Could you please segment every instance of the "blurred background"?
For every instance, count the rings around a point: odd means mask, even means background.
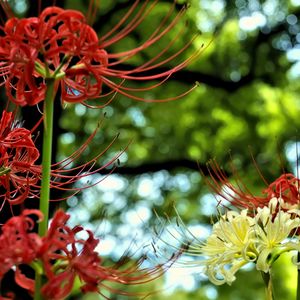
[[[267,182],[272,182],[284,171],[297,172],[297,147],[299,147],[300,71],[300,0],[234,0],[190,0],[187,11],[179,25],[156,44],[123,64],[124,69],[146,62],[165,47],[180,30],[184,31],[164,56],[168,57],[177,52],[196,35],[200,34],[193,44],[177,60],[170,63],[172,67],[191,55],[204,44],[203,52],[190,66],[174,75],[162,86],[146,92],[143,96],[147,99],[164,99],[181,94],[199,82],[198,88],[182,99],[165,103],[150,103],[138,102],[117,94],[114,102],[102,109],[89,109],[82,105],[56,105],[55,144],[56,161],[63,159],[81,146],[101,120],[101,125],[97,135],[79,160],[74,162],[73,166],[92,158],[106,148],[118,134],[117,140],[98,161],[99,166],[103,165],[116,154],[124,150],[113,173],[105,178],[111,169],[105,169],[77,183],[78,187],[101,180],[98,185],[85,190],[60,204],[70,212],[72,224],[80,224],[92,229],[101,240],[99,251],[106,259],[113,260],[121,256],[125,250],[150,252],[154,228],[177,228],[175,206],[186,227],[200,239],[205,239],[209,233],[212,215],[216,213],[216,199],[206,184],[207,171],[206,164],[210,159],[215,159],[233,182],[238,178],[256,195],[260,195],[265,184],[255,168],[256,163]],[[201,271],[177,265],[169,270],[165,276],[147,286],[139,286],[140,291],[162,289],[150,299],[190,299],[213,300],[264,299],[263,284],[259,273],[250,266],[239,272],[236,281],[231,287],[226,285],[218,287],[211,285]],[[154,31],[172,4],[172,0],[160,0],[148,17],[129,35],[106,50],[111,53],[128,50],[140,44]],[[93,27],[100,37],[110,30],[132,6],[133,1],[101,0]],[[283,258],[285,262],[275,268],[277,299],[291,299],[295,280],[289,258]],[[37,15],[37,6],[35,1],[17,0],[10,2],[19,16]],[[57,5],[87,12],[89,0],[57,0]],[[21,112],[29,128],[39,114],[37,108],[26,108]],[[95,295],[85,297],[76,295],[76,290],[72,299],[97,299]],[[186,1],[178,1],[175,8],[178,12]],[[138,82],[130,86],[149,86],[149,83]],[[52,1],[42,1],[43,6],[51,5]],[[123,299],[123,297],[110,295],[111,299]],[[161,260],[165,249],[157,260]],[[170,220],[163,220],[166,214]]]

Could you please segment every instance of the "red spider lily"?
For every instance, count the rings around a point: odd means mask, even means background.
[[[35,185],[38,181],[41,167],[34,165],[39,157],[39,152],[32,139],[31,131],[21,127],[17,127],[15,122],[13,113],[3,111],[1,120],[0,121],[0,185],[4,188],[5,192],[0,197],[5,200],[2,205],[7,201],[11,204],[20,204],[27,198],[34,196],[34,192],[30,188],[31,185]]]
[[[23,264],[30,264],[36,257],[38,251],[41,246],[42,241],[38,234],[31,232],[34,226],[34,221],[28,216],[35,215],[40,220],[42,219],[42,215],[40,211],[36,210],[23,210],[21,215],[10,218],[1,228],[2,231],[0,237],[0,280],[12,267],[16,267],[15,276],[16,283],[23,288],[33,292],[34,288],[34,281],[28,278],[21,273],[19,266]]]
[[[283,174],[269,185],[264,178],[264,182],[268,187],[262,190],[263,196],[256,196],[251,193],[239,178],[235,182],[235,184],[231,183],[223,170],[218,165],[215,161],[210,161],[208,168],[211,180],[206,181],[211,188],[221,199],[219,204],[223,204],[222,200],[239,208],[243,208],[256,209],[260,207],[268,206],[270,200],[274,197],[281,200],[281,208],[286,209],[299,208],[300,201],[299,190],[300,179],[289,173]]]
[[[3,33],[0,39],[0,74],[3,76],[8,97],[18,105],[35,105],[45,98],[46,80],[51,78],[61,85],[61,100],[74,103],[93,98],[105,98],[103,106],[112,100],[116,91],[132,99],[144,101],[158,101],[160,100],[146,100],[138,96],[138,92],[142,92],[153,89],[163,83],[174,73],[185,67],[201,52],[197,51],[188,58],[178,63],[179,56],[192,44],[194,38],[176,53],[167,58],[162,58],[183,33],[180,29],[174,39],[168,44],[164,50],[156,54],[147,62],[128,70],[121,69],[121,64],[138,55],[143,51],[158,44],[162,38],[178,24],[186,8],[182,8],[172,20],[175,2],[160,24],[146,39],[143,43],[135,48],[117,53],[111,53],[106,49],[125,38],[139,26],[142,26],[143,22],[151,13],[158,1],[152,3],[148,0],[141,2],[136,0],[125,16],[121,19],[117,25],[99,39],[95,31],[87,23],[85,16],[80,12],[73,10],[66,10],[55,6],[46,8],[38,17],[19,19],[12,17],[7,21],[2,29]],[[159,80],[161,81],[147,88],[134,88],[124,85],[125,81],[150,81]],[[165,68],[166,64],[171,62],[176,62],[175,66],[165,71],[155,71],[159,68]],[[188,92],[184,92],[182,95],[160,101],[165,101],[180,98]],[[101,93],[103,86],[109,87],[110,92]],[[2,1],[2,7],[8,12],[8,5]],[[110,94],[111,98],[107,100]]]
[[[295,207],[299,208],[300,200],[299,189],[300,179],[296,177],[292,174],[291,173],[287,173],[282,175],[272,183],[262,192],[266,194],[267,199],[270,199],[274,197],[282,199],[284,204],[285,204],[284,207],[289,208]]]
[[[22,203],[28,198],[39,198],[40,183],[42,167],[36,163],[39,156],[39,152],[32,139],[32,135],[30,130],[18,126],[14,119],[14,113],[3,111],[0,123],[0,186],[4,191],[0,196],[1,202],[0,211],[6,202],[10,205],[17,205]],[[73,184],[112,165],[124,151],[117,154],[102,166],[94,167],[104,153],[105,154],[115,141],[117,137],[101,152],[92,159],[85,163],[75,167],[70,166],[78,159],[88,146],[98,131],[98,126],[81,147],[80,147],[69,157],[51,166],[51,188],[62,191],[68,191],[69,195],[62,198],[52,200],[62,200],[67,198],[70,194],[75,194],[86,188],[97,184],[105,178],[92,183],[86,183],[83,187],[77,188]],[[116,166],[110,169],[109,174],[115,170]]]
[[[164,264],[155,266],[148,269],[142,269],[141,265],[144,261],[146,257],[143,257],[135,263],[125,266],[126,260],[124,259],[111,266],[104,266],[98,252],[94,251],[98,245],[99,240],[94,237],[91,231],[87,230],[88,238],[84,240],[76,236],[85,229],[79,226],[71,228],[66,224],[70,216],[61,210],[56,211],[46,236],[42,237],[32,231],[34,227],[35,221],[29,216],[35,216],[39,222],[42,218],[42,213],[38,210],[24,210],[20,216],[15,216],[9,219],[2,227],[2,231],[0,235],[0,281],[10,269],[15,268],[15,280],[18,285],[32,293],[34,292],[34,280],[27,277],[20,270],[20,265],[30,265],[33,263],[39,263],[43,268],[44,274],[46,278],[46,283],[42,286],[41,293],[45,299],[57,300],[64,299],[69,295],[72,290],[75,279],[78,277],[82,284],[81,289],[82,293],[92,292],[96,292],[102,295],[106,299],[110,299],[103,294],[104,290],[116,294],[131,296],[145,296],[145,294],[137,294],[128,292],[114,288],[108,284],[133,285],[144,284],[157,278],[163,274],[166,269],[178,258],[174,256]]]
[[[101,263],[99,256],[94,250],[98,243],[98,240],[94,238],[92,233],[88,231],[89,238],[85,241],[76,239],[76,234],[84,229],[80,227],[76,227],[72,229],[66,225],[69,215],[60,210],[55,214],[47,235],[43,240],[43,245],[40,251],[40,255],[48,281],[43,287],[42,292],[46,299],[64,299],[71,291],[77,275],[84,284],[83,290],[90,291],[97,291],[99,282],[105,279],[105,275],[98,270]],[[78,250],[78,245],[82,245],[82,249]],[[57,262],[53,266],[53,260]]]
[[[58,210],[55,214],[47,234],[43,239],[43,244],[39,252],[39,257],[42,261],[48,282],[42,288],[42,295],[47,299],[59,300],[67,296],[71,291],[76,277],[79,277],[83,285],[81,289],[83,293],[90,292],[99,292],[104,298],[109,299],[100,291],[104,289],[117,294],[132,296],[135,295],[110,287],[104,282],[118,283],[124,285],[135,285],[145,283],[155,279],[163,273],[163,266],[157,266],[147,270],[139,268],[144,259],[142,259],[136,264],[124,268],[123,262],[114,265],[109,267],[102,265],[102,261],[95,249],[100,240],[94,238],[93,234],[87,230],[88,238],[84,240],[76,238],[76,234],[82,231],[82,227],[77,226],[72,229],[66,225],[69,215],[65,214],[62,210]],[[172,260],[176,259],[173,256]]]
[[[92,232],[88,232],[90,237],[85,241],[76,239],[75,234],[83,230],[81,227],[69,228],[66,223],[70,216],[59,210],[55,214],[47,235],[43,240],[43,245],[40,250],[40,255],[48,281],[44,286],[42,290],[43,295],[48,299],[63,299],[71,292],[76,276],[78,276],[88,286],[94,286],[94,290],[97,290],[97,284],[102,277],[97,271],[97,267],[101,261],[98,255],[94,250],[99,241],[93,238]],[[83,247],[80,252],[76,247],[80,243]],[[55,265],[53,265],[53,261],[57,261]]]

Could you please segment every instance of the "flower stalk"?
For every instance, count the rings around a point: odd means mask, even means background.
[[[41,294],[42,278],[41,274],[37,273],[35,273],[35,285],[34,300],[41,300],[42,298]]]
[[[53,125],[54,98],[55,98],[55,78],[50,78],[46,80],[47,87],[44,104],[44,129],[43,136],[42,169],[42,177],[40,197],[40,210],[43,214],[43,218],[40,222],[38,228],[38,232],[40,236],[45,236],[47,232],[49,213],[50,187],[51,160],[52,156]],[[35,287],[34,300],[38,300],[42,299],[41,294],[42,279],[40,274],[36,271],[35,280]]]
[[[53,129],[53,116],[55,92],[54,89],[55,79],[51,78],[46,80],[47,86],[46,95],[44,103],[44,126],[43,141],[42,164],[42,180],[41,184],[40,205],[40,210],[43,214],[44,218],[39,225],[39,235],[43,236],[47,233],[47,228],[49,212],[50,184],[51,163],[52,151]]]
[[[271,274],[269,272],[265,273],[266,272],[261,272],[262,277],[265,284],[266,298],[268,300],[275,300],[274,298],[273,291],[273,287],[272,283]]]

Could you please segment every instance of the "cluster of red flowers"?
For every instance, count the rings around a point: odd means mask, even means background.
[[[107,58],[104,50],[98,49],[98,37],[92,28],[86,24],[84,15],[79,12],[71,10],[66,10],[56,7],[49,7],[42,12],[39,17],[19,19],[13,17],[7,21],[4,27],[4,36],[0,38],[0,58],[2,62],[2,75],[6,77],[5,81],[7,94],[12,101],[21,106],[28,105],[34,105],[45,99],[46,84],[44,79],[51,78],[64,78],[61,82],[62,100],[72,102],[79,102],[88,98],[97,97],[101,92],[101,80],[92,67],[92,63],[97,65],[98,69],[107,66]],[[92,84],[92,78],[97,80]]]
[[[5,200],[1,203],[0,211],[6,200],[11,204],[20,204],[26,199],[34,196],[35,192],[31,187],[35,185],[39,179],[39,177],[41,170],[40,166],[36,166],[36,162],[39,157],[39,152],[32,139],[31,132],[15,123],[13,113],[9,112],[3,111],[1,120],[0,121],[0,185],[4,190],[3,194],[0,195],[0,198]]]
[[[42,166],[36,163],[40,155],[32,138],[32,131],[23,127],[15,121],[15,117],[13,113],[4,110],[0,122],[0,188],[4,189],[0,196],[1,201],[0,208],[0,212],[6,203],[10,205],[17,205],[23,203],[26,199],[39,197]],[[97,128],[89,137],[83,145],[69,157],[59,162],[52,165],[50,188],[69,192],[66,197],[77,193],[84,188],[91,186],[91,183],[79,189],[72,186],[75,182],[99,171],[113,164],[123,152],[119,153],[102,166],[98,167],[93,167],[101,156],[107,152],[115,140],[114,140],[102,151],[91,160],[71,169],[70,164],[74,162],[86,148],[97,132]],[[114,168],[109,171],[113,172]],[[62,197],[60,200],[66,199]]]
[[[55,6],[46,8],[38,17],[19,19],[13,17],[6,22],[0,40],[0,76],[6,79],[4,81],[8,98],[19,106],[34,105],[44,100],[47,85],[46,81],[51,79],[56,81],[56,89],[61,84],[61,100],[68,102],[82,102],[88,99],[112,96],[108,102],[114,97],[114,92],[120,93],[137,100],[145,100],[129,92],[144,91],[158,86],[160,83],[148,88],[131,88],[123,85],[125,80],[153,80],[163,78],[162,83],[174,73],[184,67],[199,54],[196,53],[170,70],[148,76],[146,72],[152,71],[170,61],[175,59],[191,44],[193,39],[174,56],[158,62],[163,53],[159,53],[147,63],[129,70],[116,69],[117,66],[143,50],[153,45],[175,26],[183,13],[184,9],[179,12],[176,18],[165,25],[172,12],[172,9],[163,22],[143,44],[133,49],[119,53],[110,54],[104,49],[125,37],[140,24],[153,8],[153,4],[148,10],[147,5],[149,1],[147,0],[138,12],[126,26],[115,36],[111,37],[133,13],[139,2],[137,0],[130,11],[113,30],[105,35],[106,39],[99,39],[92,27],[88,25],[85,16],[76,10],[65,10]],[[112,91],[101,95],[103,83]]]
[[[259,207],[267,206],[272,198],[276,198],[281,200],[281,205],[282,209],[300,209],[300,179],[290,173],[284,173],[272,183],[268,184],[266,188],[262,191],[263,196],[257,196],[252,194],[243,183],[241,180],[237,180],[236,185],[230,182],[224,171],[220,168],[216,162],[211,161],[208,168],[211,180],[207,181],[212,190],[223,200],[230,203],[234,206],[243,209],[247,208],[251,210],[255,210]]]
[[[41,292],[44,299],[55,300],[65,299],[71,293],[76,277],[82,282],[81,290],[83,293],[92,292],[97,292],[102,295],[105,289],[109,291],[109,286],[104,282],[110,282],[126,284],[137,284],[144,283],[160,275],[163,271],[160,265],[150,269],[139,270],[138,268],[141,262],[137,265],[122,266],[122,263],[111,266],[103,266],[102,261],[95,249],[100,241],[93,236],[91,231],[87,230],[88,238],[85,240],[77,238],[77,234],[85,229],[79,226],[71,228],[65,224],[70,216],[59,209],[55,214],[45,237],[41,237],[33,231],[35,223],[31,217],[35,217],[37,221],[41,220],[43,216],[39,210],[24,210],[20,216],[15,216],[9,219],[2,227],[0,237],[0,281],[7,272],[13,268],[15,271],[15,280],[18,285],[34,294],[34,280],[25,276],[20,269],[24,264],[28,265],[41,264],[47,278],[47,282],[42,287]],[[115,288],[111,290],[114,294],[119,292]],[[121,293],[126,294],[123,290]]]

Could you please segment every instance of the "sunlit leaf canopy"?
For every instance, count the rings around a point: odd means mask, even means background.
[[[205,181],[207,160],[214,158],[233,182],[238,176],[254,194],[260,194],[264,184],[256,169],[255,163],[267,181],[273,181],[284,170],[296,172],[298,130],[300,123],[299,113],[300,39],[300,0],[278,0],[256,1],[190,0],[188,9],[178,29],[170,32],[159,42],[159,49],[151,48],[126,62],[124,67],[148,61],[157,51],[161,51],[182,27],[184,32],[165,56],[170,56],[181,48],[197,33],[202,32],[194,43],[180,58],[187,58],[204,44],[204,51],[188,68],[175,74],[161,87],[145,92],[145,99],[163,99],[179,95],[198,81],[199,87],[184,98],[166,103],[149,103],[137,102],[120,95],[106,108],[93,110],[80,105],[57,106],[56,118],[57,159],[65,158],[82,144],[101,121],[100,129],[80,161],[91,158],[101,151],[118,135],[118,139],[98,163],[103,164],[117,153],[126,149],[120,158],[120,164],[114,173],[93,188],[87,189],[68,200],[66,204],[72,214],[73,222],[92,226],[103,239],[101,252],[110,257],[118,256],[135,240],[137,245],[141,237],[146,237],[150,243],[152,231],[149,226],[159,222],[153,210],[160,216],[174,216],[174,203],[185,225],[195,229],[200,238],[204,238],[217,203]],[[264,299],[263,286],[259,274],[248,269],[238,273],[238,280],[231,286],[213,287],[199,271],[192,274],[191,270],[174,269],[153,287],[166,289],[162,296],[156,295],[156,299]],[[159,1],[152,13],[135,31],[122,41],[111,46],[108,51],[122,51],[142,42],[155,29],[173,1]],[[101,1],[93,27],[100,36],[114,26],[132,5],[132,1]],[[33,15],[36,10],[34,1],[16,0],[11,2],[19,15]],[[61,6],[87,11],[88,1],[68,0],[56,2]],[[286,300],[289,286],[284,281],[276,287]],[[36,108],[23,110],[24,118],[36,114]],[[89,178],[90,182],[100,180],[109,170]],[[178,1],[177,10],[185,1]],[[276,274],[280,277],[280,269]]]

